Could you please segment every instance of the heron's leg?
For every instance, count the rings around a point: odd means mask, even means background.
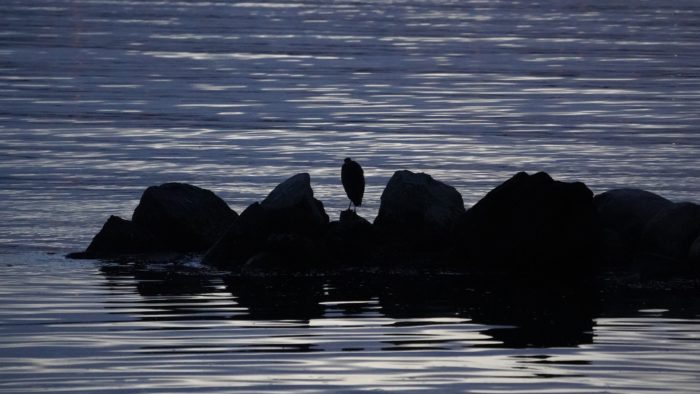
[[[352,204],[352,202],[351,200],[348,206],[348,209],[349,211]]]

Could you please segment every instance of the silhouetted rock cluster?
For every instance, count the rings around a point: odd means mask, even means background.
[[[253,203],[238,216],[219,198],[209,191],[185,184],[171,183],[147,188],[130,222],[112,215],[85,251],[70,256],[93,258],[152,252],[204,252],[203,262],[220,268],[260,274],[359,267],[425,268],[541,276],[577,276],[592,272],[594,268],[624,266],[646,273],[687,273],[700,266],[700,206],[692,203],[674,203],[652,193],[634,189],[611,190],[596,196],[584,183],[555,181],[546,173],[518,173],[490,192],[474,206],[466,211],[459,191],[425,174],[398,170],[390,179],[382,195],[378,215],[373,224],[350,210],[341,212],[340,220],[330,222],[322,202],[315,198],[308,173],[297,174],[278,185],[263,201]]]

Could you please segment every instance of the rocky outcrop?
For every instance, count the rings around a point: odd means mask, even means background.
[[[205,250],[211,246],[237,217],[236,213],[221,199],[211,191],[183,183],[167,183],[162,185],[147,188],[133,214],[131,221],[114,216],[110,217],[98,234],[95,236],[85,252],[71,254],[69,257],[80,258],[96,258],[135,253],[170,252],[196,252]]]
[[[378,232],[385,238],[402,241],[413,246],[421,245],[428,248],[442,246],[449,238],[450,232],[456,219],[465,212],[462,196],[455,188],[434,179],[429,175],[424,173],[415,173],[405,170],[394,172],[381,197],[381,204],[374,225]]]
[[[582,182],[568,183],[553,180],[548,174],[542,172],[531,175],[521,172],[494,189],[460,217],[455,229],[455,257],[461,266],[476,267],[480,269],[549,275],[575,273],[587,268],[590,263],[595,243],[595,218],[592,200],[593,194]]]
[[[205,255],[203,259],[203,263],[229,268],[238,267],[248,264],[256,266],[297,266],[310,265],[318,260],[319,250],[323,247],[317,241],[324,232],[328,223],[328,217],[321,202],[314,198],[309,174],[303,173],[294,176],[281,183],[260,203],[254,203],[245,210],[238,219],[224,234]]]
[[[700,273],[700,205],[692,203],[674,203],[653,193],[637,189],[615,189],[595,196],[583,183],[555,181],[546,173],[518,173],[491,191],[466,212],[461,195],[452,187],[438,181],[426,174],[398,170],[390,179],[382,195],[378,215],[372,224],[352,210],[341,211],[340,220],[330,223],[322,202],[314,197],[310,176],[305,173],[294,175],[274,188],[265,199],[246,208],[239,217],[218,197],[210,191],[186,184],[168,183],[145,190],[131,220],[111,216],[85,251],[68,255],[75,258],[97,258],[139,254],[150,254],[204,252],[203,263],[227,269],[260,274],[315,271],[330,268],[351,269],[356,267],[418,270],[446,268],[485,274],[502,273],[543,277],[576,277],[595,268],[597,260],[615,264],[616,271],[625,263],[626,273],[657,274]]]
[[[615,189],[596,195],[593,200],[600,226],[601,250],[601,257],[607,265],[622,266],[632,264],[640,250],[642,233],[648,222],[660,211],[671,206],[672,202],[656,194],[643,190],[626,188],[628,189]]]

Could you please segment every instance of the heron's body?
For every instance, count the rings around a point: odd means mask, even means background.
[[[364,173],[362,167],[356,162],[346,157],[341,169],[341,180],[346,193],[352,204],[356,207],[361,206],[365,187]]]

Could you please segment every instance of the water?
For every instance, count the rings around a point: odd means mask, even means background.
[[[485,290],[468,282],[439,280],[428,289],[454,288],[455,294],[391,300],[394,290],[376,282],[347,290],[337,278],[316,278],[308,282],[242,284],[192,263],[184,280],[158,286],[171,276],[163,271],[114,266],[107,262],[66,262],[60,254],[84,248],[110,214],[129,217],[145,187],[176,180],[212,189],[238,211],[263,197],[279,182],[302,170],[311,174],[315,192],[333,219],[348,204],[338,180],[341,160],[348,155],[364,164],[368,186],[361,214],[371,219],[377,212],[382,189],[395,169],[423,171],[458,188],[469,206],[516,171],[547,171],[559,179],[584,181],[596,192],[626,186],[646,188],[672,199],[699,202],[700,3],[693,1],[634,1],[487,2],[450,0],[257,2],[5,0],[0,13],[0,301],[0,391],[219,391],[407,389],[416,388],[501,392],[554,391],[585,392],[698,391],[697,365],[700,358],[697,291],[679,295],[663,288],[651,295],[610,295],[582,316],[568,312],[599,303],[599,295],[569,307],[520,305],[472,296]],[[556,324],[533,338],[542,311]],[[260,302],[262,288],[281,296]],[[282,303],[299,296],[301,304]]]

